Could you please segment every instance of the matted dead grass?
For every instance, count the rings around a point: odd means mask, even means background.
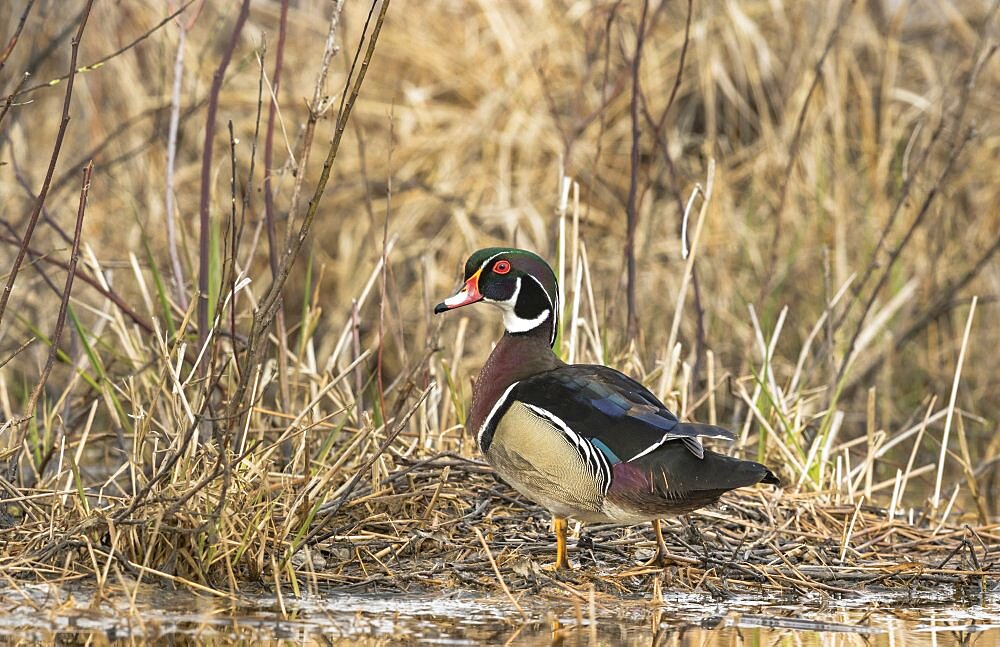
[[[831,493],[799,493],[761,489],[728,493],[720,504],[665,524],[670,566],[647,565],[656,548],[650,526],[597,525],[578,527],[570,542],[573,571],[550,572],[544,568],[555,556],[548,515],[497,479],[488,465],[447,452],[421,458],[392,457],[387,461],[395,467],[388,475],[356,488],[349,500],[319,506],[315,515],[327,522],[321,535],[301,547],[281,566],[271,550],[232,561],[235,571],[217,564],[197,580],[162,571],[163,560],[148,551],[138,562],[134,542],[173,546],[173,560],[186,554],[183,540],[193,520],[182,514],[160,514],[154,536],[99,515],[56,537],[40,523],[24,523],[5,532],[8,551],[19,558],[4,560],[7,574],[57,583],[98,575],[98,580],[130,589],[142,581],[183,585],[205,593],[233,597],[256,582],[286,580],[287,594],[328,594],[332,591],[383,593],[448,591],[458,589],[505,591],[516,607],[523,596],[571,596],[585,603],[596,599],[603,606],[616,597],[658,600],[662,590],[706,592],[719,599],[742,593],[793,599],[797,596],[847,598],[874,593],[903,593],[915,600],[946,587],[956,599],[975,600],[994,592],[1000,573],[1000,524],[982,525],[921,514],[889,518],[888,510]],[[279,526],[284,520],[279,512],[269,520]],[[249,506],[247,518],[262,518]]]

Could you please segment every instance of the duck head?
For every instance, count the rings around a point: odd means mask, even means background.
[[[555,274],[549,265],[534,253],[522,249],[494,247],[478,250],[470,256],[465,265],[463,285],[456,293],[435,306],[434,310],[436,314],[481,301],[494,305],[501,310],[506,331],[511,334],[547,334],[550,347],[554,344],[559,306],[558,286]]]

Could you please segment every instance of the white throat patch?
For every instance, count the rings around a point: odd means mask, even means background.
[[[526,319],[518,316],[515,311],[515,308],[522,284],[522,280],[519,276],[516,280],[515,289],[511,297],[502,301],[485,298],[485,301],[494,305],[501,309],[505,328],[508,332],[515,333],[523,333],[534,329],[546,321],[551,316],[551,309],[544,309],[537,317],[530,319]]]

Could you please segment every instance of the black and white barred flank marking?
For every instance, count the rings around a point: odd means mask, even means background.
[[[606,456],[585,438],[570,428],[562,419],[550,412],[537,406],[526,403],[523,403],[530,411],[552,423],[573,446],[583,459],[589,470],[595,477],[603,494],[607,495],[612,479],[612,468]]]

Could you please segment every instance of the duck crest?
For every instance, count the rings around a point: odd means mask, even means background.
[[[505,333],[499,341],[483,366],[473,386],[471,410],[467,423],[467,428],[470,433],[476,436],[496,402],[512,384],[545,371],[565,365],[553,352],[549,345],[548,332],[543,326],[535,331],[517,334]]]

